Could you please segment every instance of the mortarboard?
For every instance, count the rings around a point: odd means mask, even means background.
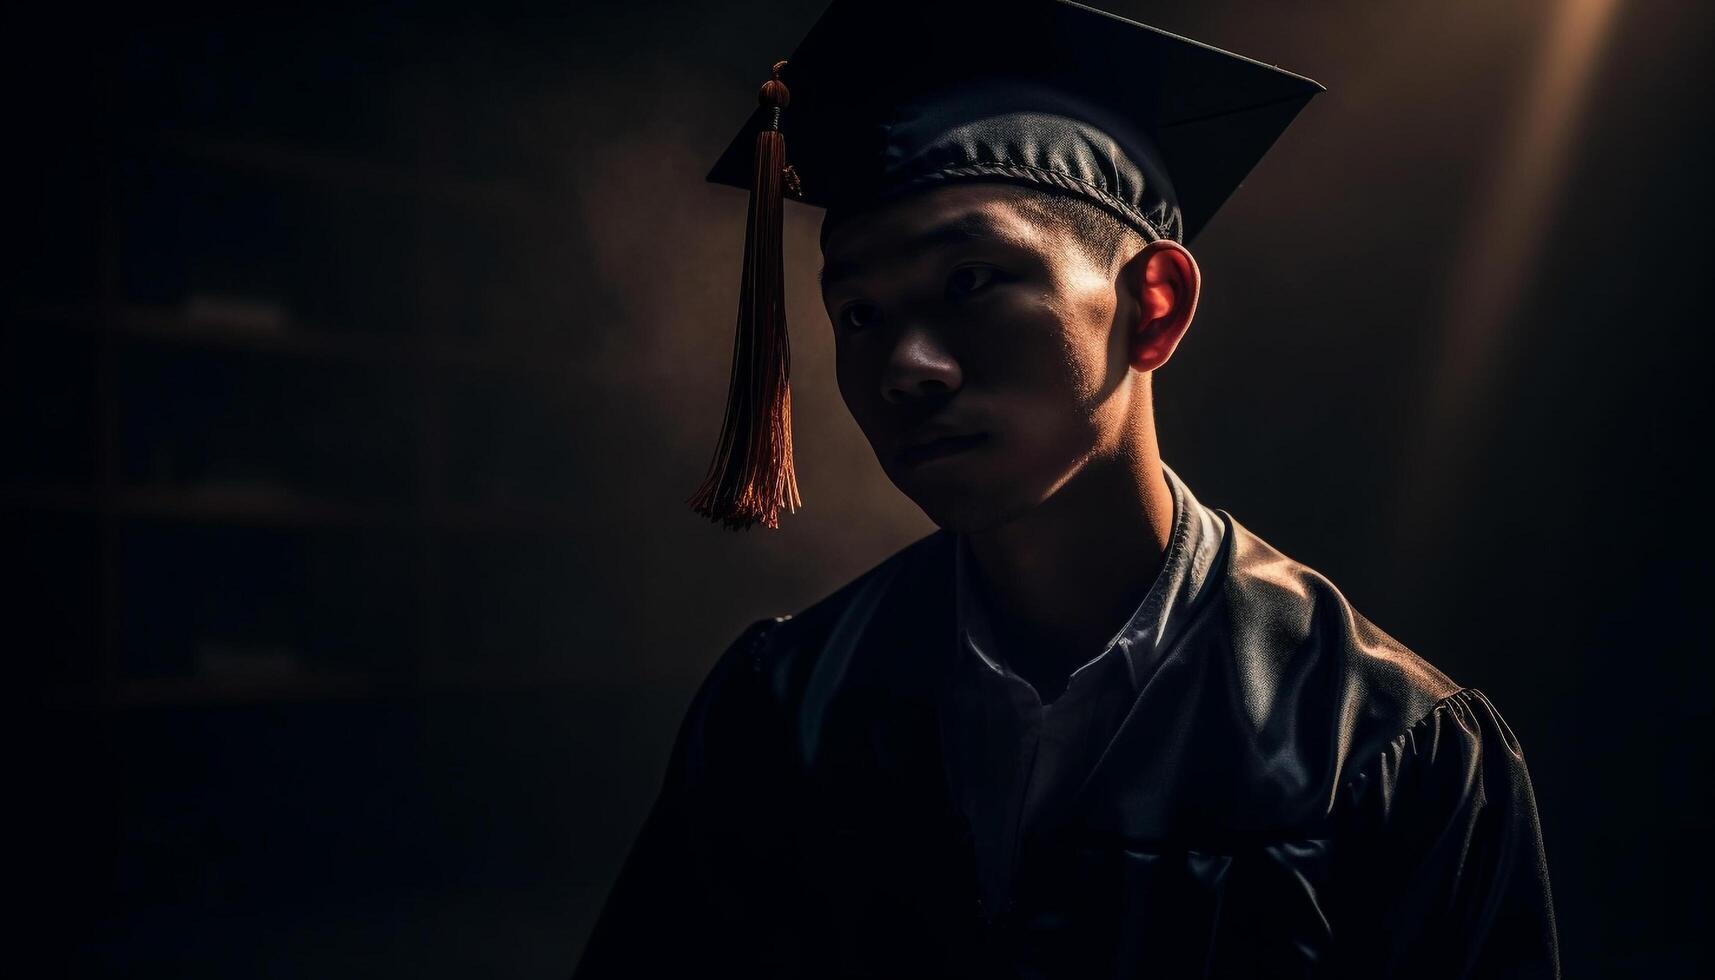
[[[759,107],[720,157],[707,179],[751,190],[733,372],[721,437],[706,480],[690,502],[698,512],[732,527],[777,526],[779,510],[800,504],[793,466],[780,225],[783,198],[828,209],[823,234],[844,216],[923,189],[965,180],[1005,181],[1071,195],[1103,208],[1147,238],[1189,241],[1202,229],[1321,85],[1296,74],[1065,0],[917,0],[835,0],[788,60],[777,63],[759,95]]]

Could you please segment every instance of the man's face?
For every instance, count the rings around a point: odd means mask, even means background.
[[[1135,319],[1137,302],[1116,286],[1114,263],[1087,255],[1060,223],[1037,216],[1022,196],[1031,192],[1010,185],[977,183],[939,188],[845,220],[831,234],[824,249],[823,297],[835,333],[838,383],[845,402],[893,483],[943,528],[970,533],[1004,524],[1044,502],[1088,468],[1123,452],[1135,402],[1148,396],[1129,368],[1127,323]]]

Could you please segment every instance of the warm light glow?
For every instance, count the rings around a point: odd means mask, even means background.
[[[1453,268],[1446,299],[1444,340],[1432,379],[1432,392],[1404,495],[1406,534],[1428,530],[1434,523],[1435,499],[1447,503],[1448,491],[1458,485],[1470,424],[1483,406],[1489,380],[1502,353],[1521,295],[1530,282],[1551,214],[1575,151],[1574,139],[1602,45],[1619,0],[1564,0],[1554,12],[1535,67],[1515,109],[1509,131],[1488,187],[1473,200],[1463,250]],[[1436,492],[1422,492],[1430,484]]]

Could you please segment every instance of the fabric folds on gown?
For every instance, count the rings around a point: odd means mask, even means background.
[[[953,638],[950,535],[934,534],[797,616],[754,624],[718,661],[687,711],[659,797],[626,861],[575,973],[580,980],[657,975],[760,977],[1557,977],[1558,954],[1542,835],[1523,753],[1512,731],[1483,693],[1456,684],[1357,614],[1327,579],[1271,549],[1222,511],[1228,532],[1210,587],[1082,788],[1023,842],[1015,898],[1004,910],[981,906],[969,822],[950,795],[938,727]]]

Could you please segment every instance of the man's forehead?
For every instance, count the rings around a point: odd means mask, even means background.
[[[878,265],[934,247],[978,240],[991,240],[1022,244],[1037,242],[1044,233],[1043,223],[1033,220],[1023,201],[1029,190],[999,183],[949,185],[910,196],[863,213],[847,216],[827,237],[823,247],[824,265],[820,278],[825,286]]]

